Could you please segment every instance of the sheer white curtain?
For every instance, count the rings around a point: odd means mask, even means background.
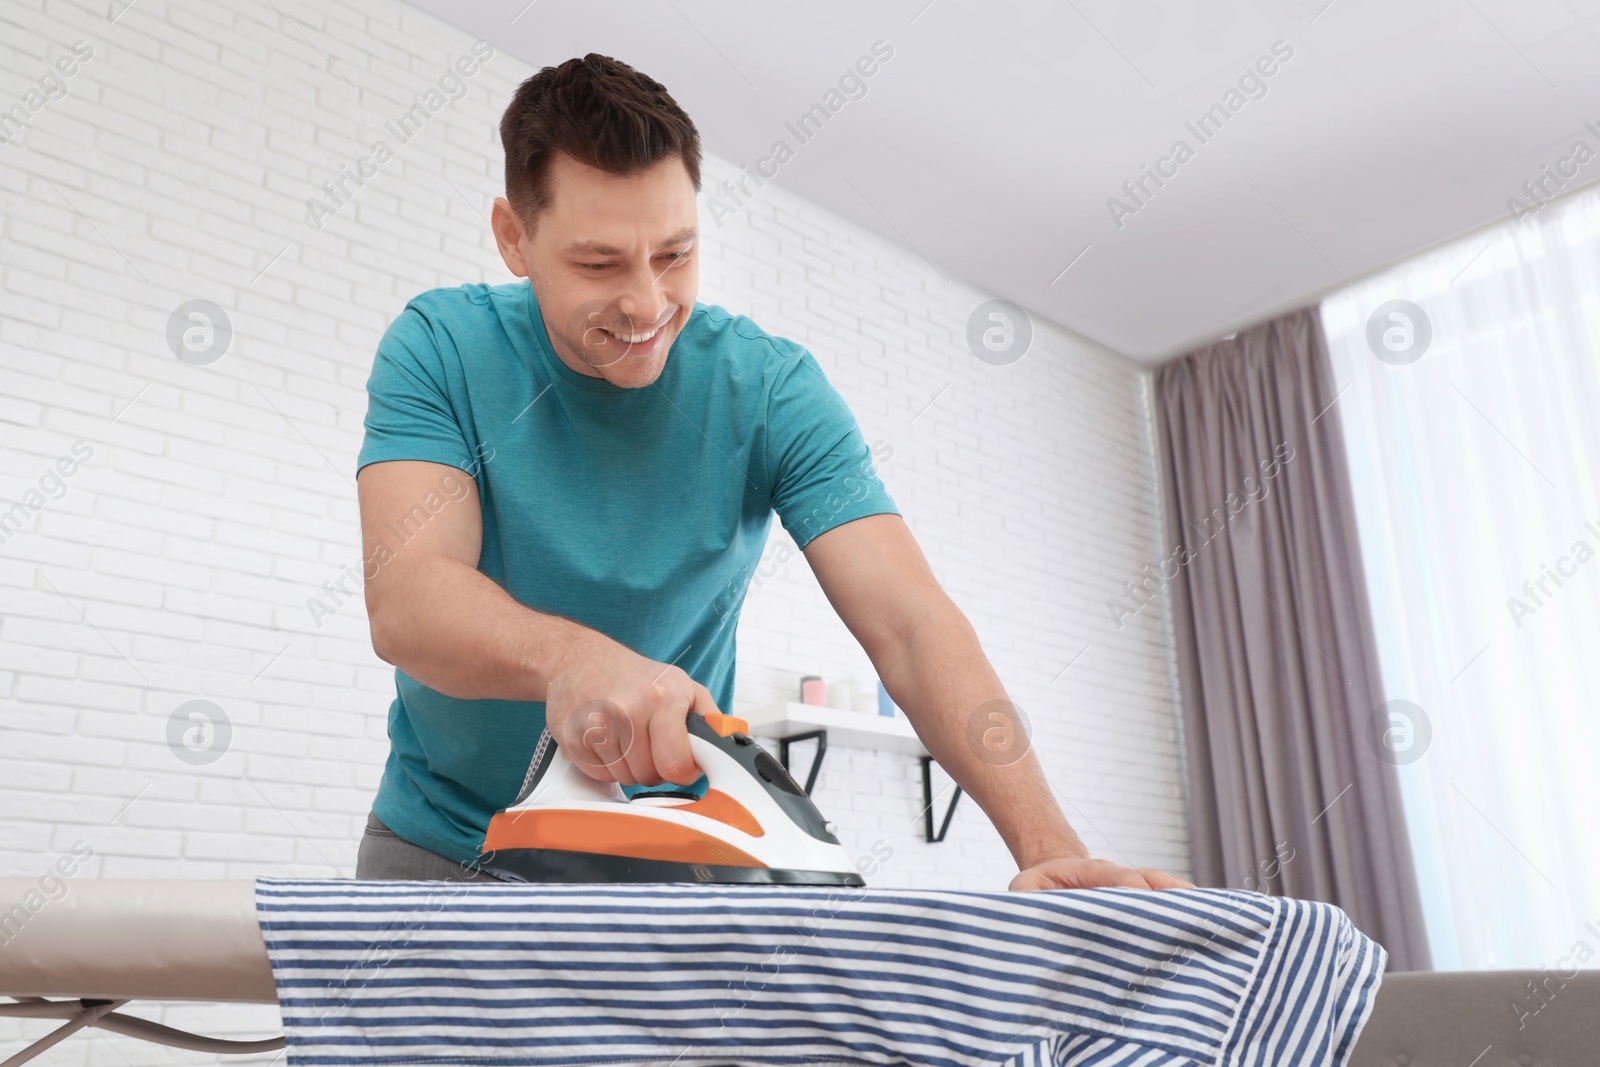
[[[1548,205],[1535,218],[1474,235],[1338,292],[1321,306],[1339,395],[1333,409],[1343,422],[1387,700],[1412,703],[1386,705],[1387,736],[1378,748],[1398,766],[1436,969],[1575,966],[1600,964],[1600,196],[1600,189]]]

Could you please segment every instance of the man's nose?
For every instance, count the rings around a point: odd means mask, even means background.
[[[627,289],[618,299],[618,309],[631,320],[630,324],[636,328],[647,328],[658,323],[666,314],[671,302],[666,299],[662,279],[663,273],[647,265],[631,272]]]

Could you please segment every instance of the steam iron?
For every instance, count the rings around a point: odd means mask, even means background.
[[[748,723],[734,716],[690,713],[686,722],[693,759],[704,773],[693,785],[626,786],[595,780],[561,754],[548,728],[541,734],[520,794],[514,803],[491,817],[478,866],[506,880],[540,883],[652,883],[673,882],[848,886],[866,885],[827,821],[782,765],[747,735]]]

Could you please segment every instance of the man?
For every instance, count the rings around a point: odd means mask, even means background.
[[[1012,889],[1118,886],[1162,889],[1188,885],[1162,872],[1092,859],[1059,810],[1032,751],[1004,766],[968,740],[974,716],[1012,709],[967,620],[943,592],[874,470],[855,420],[808,351],[718,307],[697,303],[700,142],[696,128],[659,83],[612,59],[594,53],[539,72],[520,86],[502,121],[507,195],[495,201],[491,223],[503,260],[522,283],[435,289],[413,299],[385,333],[374,361],[358,478],[371,631],[376,654],[397,667],[388,761],[358,857],[358,878],[488,879],[475,865],[490,814],[514,800],[545,723],[563,753],[592,777],[633,787],[697,783],[685,718],[732,702],[736,609],[761,554],[775,509],[829,598],[932,754],[990,816],[1021,868]],[[594,730],[597,708],[611,715]]]

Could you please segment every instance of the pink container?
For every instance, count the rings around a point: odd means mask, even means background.
[[[801,702],[808,705],[821,706],[827,706],[827,684],[823,679],[817,676],[806,676],[801,679]]]

